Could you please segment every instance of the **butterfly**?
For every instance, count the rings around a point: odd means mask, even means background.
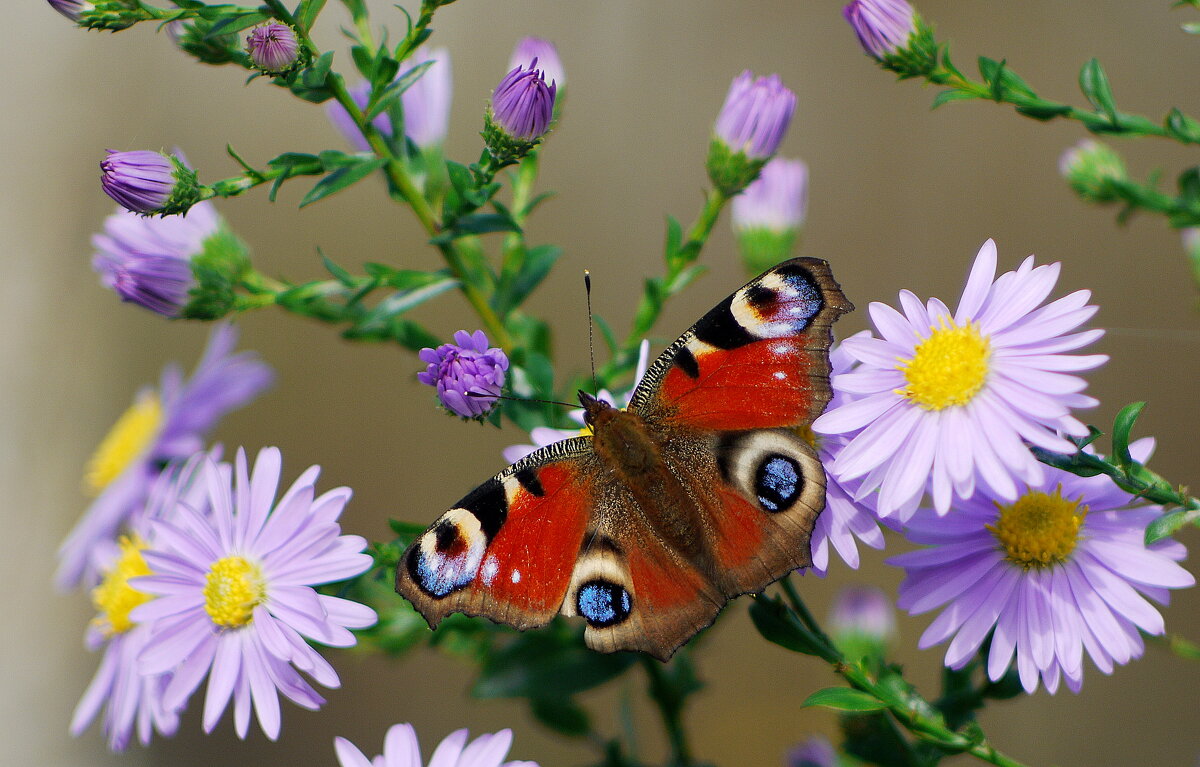
[[[484,617],[523,630],[545,625],[558,613],[584,617],[586,645],[599,651],[637,650],[663,660],[712,621],[730,598],[759,591],[792,570],[811,565],[810,537],[825,503],[825,473],[813,447],[802,434],[830,400],[829,359],[832,321],[852,308],[823,260],[801,257],[779,264],[745,285],[708,312],[656,359],[635,389],[625,411],[580,391],[587,433],[536,450],[469,493],[412,542],[397,565],[396,590],[414,605],[433,629],[450,612]]]

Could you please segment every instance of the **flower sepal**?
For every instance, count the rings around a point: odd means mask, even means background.
[[[893,52],[885,54],[879,58],[879,63],[882,68],[896,73],[901,80],[919,77],[928,77],[939,68],[940,47],[934,36],[933,28],[922,19],[919,14],[914,13],[913,20],[914,27],[906,43]]]
[[[748,156],[745,152],[735,150],[718,137],[714,137],[710,144],[706,165],[707,174],[717,190],[727,197],[733,197],[741,192],[756,179],[769,158],[754,159]]]
[[[204,240],[201,252],[193,257],[190,264],[196,284],[189,292],[189,299],[180,314],[183,319],[215,320],[225,316],[237,308],[238,299],[237,290],[251,270],[247,247],[243,241],[223,225],[219,230]]]
[[[492,162],[492,170],[494,171],[517,163],[531,152],[542,140],[541,136],[530,139],[526,139],[511,135],[502,127],[496,119],[492,109],[488,108],[485,114],[485,123],[484,130],[480,134],[483,138]]]
[[[200,62],[212,65],[221,65],[229,63],[236,63],[248,68],[252,66],[249,56],[241,46],[238,37],[233,34],[210,34],[215,23],[201,17],[185,21],[171,22],[167,27],[168,33],[180,49]]]
[[[88,29],[105,30],[114,32],[129,28],[140,21],[150,18],[135,3],[128,0],[98,0],[87,7],[82,8],[79,13],[78,24]]]
[[[737,232],[737,243],[744,268],[748,274],[757,275],[788,259],[793,251],[797,240],[797,229],[775,230],[757,227]]]

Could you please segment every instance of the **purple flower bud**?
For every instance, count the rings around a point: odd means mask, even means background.
[[[539,62],[545,78],[556,85],[559,90],[566,87],[566,75],[555,45],[551,42],[542,38],[534,37],[525,37],[518,42],[509,61],[510,69],[522,67],[530,68],[534,62]]]
[[[83,11],[94,9],[94,4],[90,2],[85,2],[81,0],[48,0],[50,6],[64,16],[74,21],[78,22]]]
[[[523,141],[534,141],[545,134],[552,121],[557,88],[555,82],[547,85],[544,71],[538,68],[538,60],[534,59],[526,66],[517,65],[502,80],[493,93],[492,110],[495,122],[509,137]]]
[[[762,229],[778,232],[787,232],[799,229],[805,221],[808,190],[808,168],[802,161],[776,157],[768,162],[762,169],[757,179],[732,201],[732,222],[735,230],[740,232],[755,229]]]
[[[427,61],[435,62],[401,95],[406,135],[417,147],[425,148],[443,143],[447,135],[452,94],[452,76],[449,52],[446,48],[427,49],[423,47],[416,51],[411,60],[417,64]]]
[[[268,74],[277,74],[287,72],[298,60],[300,48],[295,32],[290,26],[277,22],[272,22],[255,27],[249,34],[246,40],[246,49],[254,66]]]
[[[895,634],[895,617],[891,602],[883,591],[875,587],[851,586],[842,590],[835,601],[830,620],[831,632],[839,643],[842,637],[851,636],[885,642]]]
[[[147,217],[120,209],[105,220],[103,232],[93,236],[92,242],[96,249],[92,264],[105,286],[113,290],[125,301],[132,302],[168,317],[178,317],[188,300],[189,291],[196,285],[190,261],[203,250],[205,241],[220,229],[220,220],[211,202],[206,201],[194,205],[187,216]]]
[[[102,172],[102,187],[105,193],[128,210],[145,215],[185,211],[190,204],[196,201],[197,192],[195,174],[173,157],[146,150],[122,152],[107,149],[108,155],[100,164]]]
[[[844,7],[843,14],[852,27],[866,53],[878,60],[907,47],[910,37],[916,29],[914,8],[905,0],[854,0]]]
[[[834,748],[828,739],[820,735],[813,735],[790,751],[786,759],[786,767],[837,767],[838,761]]]
[[[504,384],[509,362],[504,352],[498,348],[489,348],[487,336],[480,329],[472,333],[461,331],[455,333],[453,344],[443,344],[436,349],[425,348],[420,351],[419,358],[428,364],[427,370],[419,373],[417,377],[421,383],[436,387],[440,403],[450,411],[465,418],[479,418],[489,412],[495,404]],[[469,396],[470,393],[487,396]]]
[[[715,125],[715,135],[733,152],[741,152],[752,160],[765,160],[777,151],[792,118],[796,104],[796,95],[783,85],[778,75],[757,78],[747,69],[733,80]]]

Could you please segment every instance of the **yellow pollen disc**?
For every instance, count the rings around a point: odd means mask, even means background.
[[[1065,562],[1076,547],[1088,509],[1077,500],[1062,498],[1060,486],[1051,494],[1039,491],[1030,491],[1011,504],[1006,505],[996,504],[1001,514],[996,523],[987,526],[1002,547],[1009,561],[1027,570],[1034,567],[1041,569]]]
[[[916,345],[912,359],[902,360],[899,366],[908,384],[906,388],[895,391],[925,410],[941,410],[948,407],[965,405],[983,388],[989,368],[990,346],[988,339],[981,335],[977,327],[969,322],[963,326],[957,326],[952,319],[942,317],[937,326],[932,327],[930,337]]]
[[[84,480],[86,488],[94,495],[98,494],[122,473],[147,447],[159,429],[162,419],[162,409],[156,393],[150,392],[141,396],[117,421],[102,441],[87,464]]]
[[[147,547],[145,542],[135,535],[119,537],[120,552],[117,559],[100,584],[91,591],[92,603],[100,614],[92,622],[110,636],[126,632],[134,625],[129,618],[130,612],[139,605],[151,599],[152,595],[141,592],[129,585],[128,579],[139,576],[150,575],[151,571],[142,557],[141,550]]]
[[[266,586],[259,566],[238,555],[234,555],[217,560],[210,568],[203,591],[205,599],[205,610],[216,625],[227,628],[239,628],[251,622],[254,607],[266,600]]]

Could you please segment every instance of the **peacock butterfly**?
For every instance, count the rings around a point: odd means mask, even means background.
[[[758,591],[790,571],[811,565],[810,536],[825,503],[825,473],[812,446],[799,432],[821,414],[831,396],[828,358],[833,320],[852,309],[824,260],[800,258],[782,263],[754,279],[713,308],[656,359],[622,411],[581,391],[579,396],[591,434],[570,438],[537,450],[470,492],[406,549],[396,571],[396,590],[413,603],[432,627],[455,611],[524,629],[545,625],[558,613],[584,617],[586,645],[598,651],[639,650],[664,660],[713,619],[731,597]]]

